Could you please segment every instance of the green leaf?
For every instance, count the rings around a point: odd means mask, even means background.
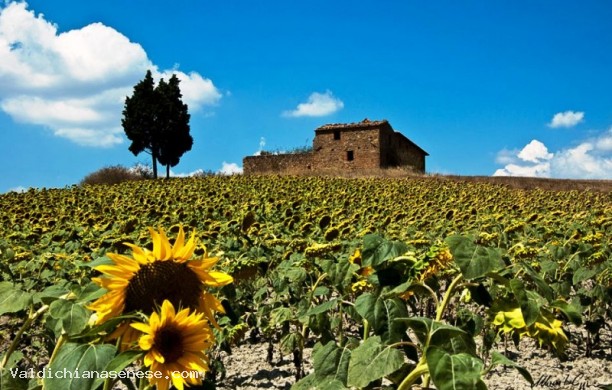
[[[346,390],[347,388],[340,381],[336,380],[326,380],[320,381],[315,375],[315,373],[311,373],[294,384],[291,388],[293,390]]]
[[[282,325],[285,321],[290,321],[294,318],[293,313],[290,308],[284,307],[279,307],[272,310],[270,314],[270,322],[272,326],[278,325]]]
[[[430,375],[435,385],[438,390],[474,390],[487,389],[481,378],[481,373],[484,366],[482,360],[467,353],[450,354],[438,347],[431,347],[426,352],[426,359]]]
[[[526,288],[524,284],[521,280],[517,279],[510,280],[510,285],[511,289],[517,300],[520,306],[526,326],[532,325],[536,321],[540,314],[540,307],[536,301],[533,297],[535,293],[531,292],[527,292]]]
[[[114,346],[106,344],[97,345],[68,343],[62,346],[52,363],[48,366],[52,373],[62,373],[62,375],[52,375],[43,379],[43,385],[46,390],[95,390],[95,378],[86,378],[83,372],[102,372],[115,355],[116,349]],[[79,375],[74,374],[78,371]],[[68,374],[63,375],[64,371]]]
[[[49,314],[54,318],[61,321],[61,327],[67,334],[72,335],[81,332],[86,326],[88,322],[90,314],[84,307],[71,301],[59,299],[52,302],[49,307]]]
[[[9,368],[5,369],[1,372],[0,379],[0,389],[5,390],[28,390],[28,378],[20,378],[19,376],[20,372],[23,375],[28,372],[15,367],[16,368]]]
[[[358,347],[352,351],[348,370],[348,378],[347,383],[350,388],[352,386],[361,388],[365,387],[373,381],[384,377],[401,368],[404,362],[403,354],[399,350],[383,345],[379,336],[374,336],[369,338]]]
[[[485,247],[476,245],[471,238],[458,235],[448,237],[445,241],[448,245],[456,263],[460,268],[465,279],[469,280],[483,277],[489,273],[501,270],[505,265],[497,248]]]
[[[556,308],[562,312],[567,318],[571,322],[576,325],[582,325],[582,317],[583,309],[578,299],[574,299],[571,303],[561,300],[557,300],[552,303],[550,307]]]
[[[307,274],[305,269],[300,267],[292,267],[288,269],[283,273],[284,277],[288,278],[291,282],[296,283],[303,283],[307,277]]]
[[[402,318],[408,315],[405,303],[398,298],[393,297],[385,299],[383,294],[368,293],[364,293],[357,298],[355,302],[355,309],[361,316],[367,320],[374,332],[382,337],[383,341],[390,344],[404,339],[406,327],[404,323],[395,321],[397,319]]]
[[[516,368],[519,373],[533,386],[534,382],[529,372],[524,368],[497,351],[492,351],[492,356],[491,365],[490,369],[498,365],[502,365],[511,367]]]
[[[540,294],[549,301],[553,301],[554,293],[552,289],[537,273],[532,267],[526,264],[522,264],[523,268],[526,272],[529,277],[535,284]]]
[[[106,366],[104,370],[109,373],[111,372],[115,372],[117,373],[123,370],[130,365],[135,361],[143,356],[145,352],[132,350],[128,350],[120,353],[111,360]],[[94,383],[92,389],[97,387],[104,382],[105,378],[97,378]]]
[[[398,241],[388,241],[377,235],[368,234],[364,237],[364,241],[362,255],[362,266],[369,266],[376,268],[393,259],[405,253],[409,249],[405,243]]]
[[[39,301],[45,304],[49,304],[54,301],[58,299],[63,295],[69,292],[64,286],[56,285],[52,285],[39,292],[35,293],[34,296],[35,301]]]
[[[441,347],[443,342],[447,344],[454,338],[460,336],[462,337],[467,335],[467,333],[461,329],[444,323],[436,321],[426,317],[412,317],[410,318],[400,318],[396,320],[405,323],[413,330],[422,345],[426,346],[432,341],[441,340],[436,344]]]
[[[21,289],[14,287],[11,282],[0,282],[0,315],[7,313],[15,313],[26,309],[32,301],[32,294],[21,290]]]
[[[96,325],[90,328],[86,328],[83,332],[75,335],[71,335],[72,340],[84,338],[96,337],[103,333],[106,334],[110,334],[122,322],[126,320],[136,321],[140,321],[142,318],[137,315],[134,314],[130,315],[126,315],[114,317],[98,325]],[[58,321],[52,318],[47,318],[47,321]]]
[[[316,315],[322,313],[323,313],[336,308],[338,304],[338,298],[335,298],[330,300],[313,307],[304,314],[306,316]]]
[[[347,261],[339,262],[327,261],[323,263],[323,267],[324,271],[328,274],[328,279],[332,285],[337,287],[339,290],[343,290],[351,283],[354,273],[358,271],[360,267],[356,264],[352,264]]]
[[[24,356],[22,352],[17,350],[15,350],[8,359],[4,368],[7,368],[14,367],[18,361],[22,359]],[[4,354],[0,356],[0,361],[4,358]]]
[[[577,269],[576,269],[573,275],[572,282],[575,286],[576,285],[585,280],[591,279],[592,278],[600,272],[599,270],[595,269],[590,269],[585,267],[581,267]]]
[[[314,297],[320,296],[324,296],[329,294],[330,293],[330,289],[328,287],[324,286],[317,286],[314,291],[313,294]]]
[[[418,296],[431,297],[431,293],[429,289],[426,288],[422,282],[409,281],[398,285],[391,290],[385,294],[385,297],[390,296],[397,296],[407,292],[411,292]]]
[[[314,373],[311,373],[298,381],[291,386],[291,390],[310,390],[317,389],[317,385],[319,382]]]
[[[280,341],[280,348],[283,354],[289,354],[296,350],[299,350],[303,344],[303,336],[298,332],[292,332],[283,336]]]
[[[75,261],[75,264],[79,267],[86,267],[93,268],[102,265],[112,265],[116,264],[109,258],[105,256],[100,256],[102,257],[99,257],[94,260],[88,262],[80,261]]]
[[[318,381],[322,382],[326,381],[337,382],[344,386],[347,382],[348,376],[348,370],[351,354],[351,350],[345,347],[341,348],[337,345],[335,341],[330,341],[324,347],[318,342],[313,349],[313,359],[314,373]]]
[[[90,302],[104,295],[108,291],[105,289],[100,287],[96,284],[92,282],[85,286],[80,292],[77,297],[77,302]]]

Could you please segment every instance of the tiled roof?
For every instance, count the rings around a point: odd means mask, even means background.
[[[350,123],[343,123],[327,124],[320,127],[315,130],[345,129],[356,128],[371,127],[377,127],[383,125],[388,125],[388,121],[386,120],[375,121],[371,121],[367,118],[360,122]]]

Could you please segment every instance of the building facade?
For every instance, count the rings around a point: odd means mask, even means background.
[[[398,167],[408,168],[421,173],[425,173],[425,158],[429,154],[400,133],[393,130],[388,121],[370,121],[366,119],[361,122],[346,124],[329,124],[316,128],[312,151],[302,153],[254,156],[244,157],[243,162],[244,174],[254,174],[277,173],[281,174],[328,173],[333,173],[341,171],[355,172]]]

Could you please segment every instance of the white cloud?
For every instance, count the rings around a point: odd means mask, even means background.
[[[551,121],[547,126],[554,128],[564,127],[568,128],[576,125],[581,122],[584,118],[584,112],[564,111],[566,112],[561,112],[554,115]]]
[[[283,112],[283,116],[290,117],[301,117],[305,116],[312,117],[317,117],[329,115],[340,110],[344,107],[344,103],[339,99],[333,96],[331,91],[328,90],[324,93],[315,92],[310,95],[306,103],[300,103],[295,110]]]
[[[505,149],[501,149],[496,155],[495,162],[498,164],[504,165],[514,163],[517,159],[517,154],[520,152],[516,149],[512,150]]]
[[[7,191],[8,192],[12,192],[23,193],[28,191],[28,188],[22,186],[18,186],[13,188],[12,188]]]
[[[538,163],[542,160],[550,160],[553,156],[553,154],[548,152],[547,147],[541,142],[537,140],[533,140],[528,144],[519,152],[517,156],[522,160],[528,162]]]
[[[81,145],[103,147],[109,147],[122,142],[121,115],[125,97],[131,95],[133,86],[144,77],[147,69],[151,69],[156,77],[168,78],[175,72],[180,80],[184,101],[192,112],[206,105],[213,105],[220,100],[221,94],[210,80],[195,72],[186,73],[176,70],[159,70],[148,58],[143,48],[116,30],[101,23],[93,23],[81,28],[59,33],[58,26],[29,10],[26,2],[8,2],[0,11],[0,104],[0,108],[15,120],[24,123],[40,125],[48,128],[57,136],[63,137]]]
[[[219,173],[225,175],[243,174],[243,168],[239,166],[235,163],[228,163],[224,161],[221,168],[218,172]]]
[[[541,163],[539,164],[529,165],[507,164],[504,168],[496,170],[493,176],[516,176],[539,177],[550,177],[550,163]]]
[[[254,156],[258,156],[261,155],[264,150],[266,143],[266,141],[264,137],[261,137],[260,140],[259,144],[259,148],[254,154]]]
[[[204,174],[204,170],[202,169],[197,169],[191,172],[185,173],[175,173],[171,168],[170,172],[170,176],[172,177],[176,177],[181,178],[199,176]],[[163,175],[164,178],[165,176],[165,166],[161,166],[161,167],[158,171],[158,175]]]
[[[612,126],[608,131],[607,133],[600,137],[595,141],[595,148],[603,152],[612,152]]]
[[[612,179],[612,128],[602,134],[591,139],[584,140],[573,147],[567,147],[553,153],[549,153],[545,145],[537,140],[533,140],[518,153],[515,160],[511,161],[512,156],[508,156],[508,163],[502,168],[496,170],[493,176],[527,176],[584,179]],[[499,152],[506,154],[505,150]]]
[[[166,80],[170,79],[174,73],[180,81],[180,87],[183,100],[189,107],[190,111],[198,110],[205,105],[214,105],[221,99],[222,95],[213,84],[211,80],[203,78],[202,76],[195,72],[190,72],[189,74],[176,70],[168,70],[161,72],[153,72],[154,79],[164,78]]]

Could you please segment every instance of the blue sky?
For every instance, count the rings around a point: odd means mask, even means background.
[[[329,123],[384,119],[428,152],[427,172],[467,175],[518,175],[550,177],[612,179],[612,3],[608,1],[327,1],[224,1],[182,0],[174,3],[148,0],[90,2],[67,0],[0,1],[0,192],[31,187],[63,187],[78,183],[87,174],[107,165],[149,163],[149,155],[132,156],[121,127],[122,103],[149,68],[157,79],[177,72],[190,114],[194,147],[172,171],[178,175],[201,171],[240,171],[243,157],[263,149],[281,151],[311,144],[316,127]]]

